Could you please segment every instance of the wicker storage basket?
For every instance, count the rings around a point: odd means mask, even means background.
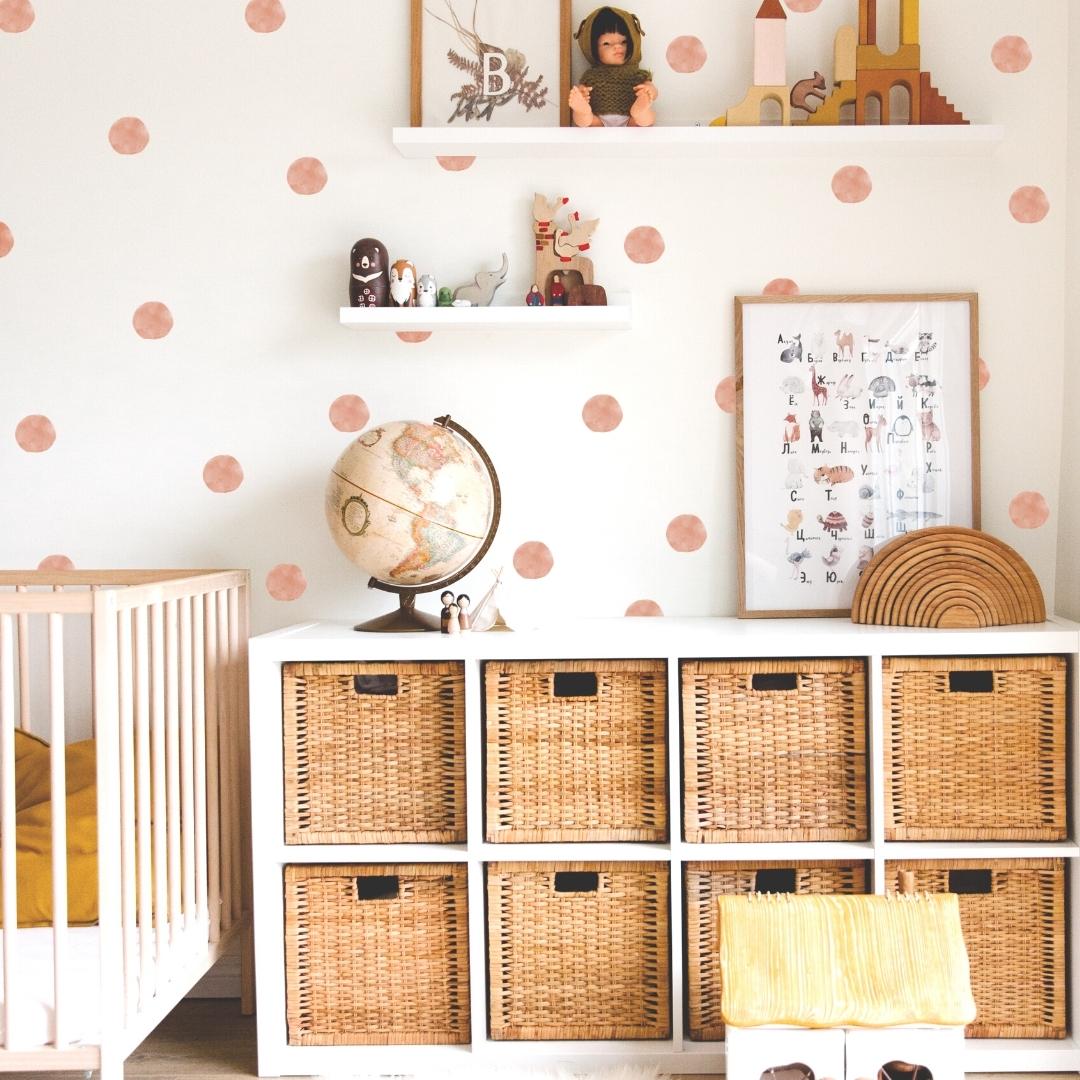
[[[319,843],[450,843],[466,841],[464,721],[464,667],[462,663],[288,663],[283,666],[283,714],[285,781],[285,843]]]
[[[661,660],[590,660],[572,661],[488,662],[484,667],[486,710],[486,837],[489,842],[658,841],[667,840],[666,663]]]
[[[865,661],[856,659],[755,660],[685,660],[681,672],[684,760],[684,829],[687,842],[745,842],[859,840],[868,838],[866,761]]]
[[[883,696],[885,716],[885,834],[889,840],[1057,840],[1066,838],[1066,660],[1058,655],[966,658],[885,658],[883,673]]]
[[[289,866],[285,867],[285,948],[288,1045],[468,1044],[470,1038],[467,890],[467,873],[465,864],[422,864],[418,865]]]
[[[491,863],[487,868],[490,1036],[495,1040],[663,1039],[670,1037],[669,867],[667,863],[574,863]]]
[[[789,892],[797,894],[866,894],[868,884],[868,863],[829,861],[806,863],[784,862],[740,862],[695,862],[684,865],[687,992],[687,1030],[691,1041],[718,1041],[724,1039],[724,1025],[721,1015],[721,976],[720,972],[717,897],[755,892]]]
[[[903,860],[886,863],[886,886],[896,890],[899,870],[913,870],[917,891],[959,892],[961,921],[968,952],[977,1013],[975,1022],[966,1028],[968,1038],[1064,1038],[1066,1034],[1065,948],[1065,862],[1060,859],[995,859],[991,860]]]

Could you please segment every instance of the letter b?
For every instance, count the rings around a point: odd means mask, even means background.
[[[483,52],[483,97],[499,96],[509,89],[509,78],[505,73],[507,65],[505,54],[501,52]]]

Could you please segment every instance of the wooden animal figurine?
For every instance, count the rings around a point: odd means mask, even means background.
[[[526,305],[531,307],[544,306],[545,302],[544,296],[538,285],[534,283],[531,287],[525,298]]]
[[[578,285],[570,289],[567,295],[567,306],[607,306],[607,294],[603,286],[592,284],[588,285]]]
[[[509,264],[507,255],[503,252],[501,266],[497,270],[477,272],[473,283],[461,286],[455,289],[453,295],[454,301],[463,300],[468,300],[472,306],[487,306],[491,304],[495,292],[504,282],[508,274]]]
[[[636,15],[611,6],[603,6],[595,10],[581,22],[575,37],[590,66],[578,84],[572,87],[568,99],[573,125],[580,127],[626,126],[647,128],[656,122],[652,106],[658,95],[651,72],[640,67],[642,28]]]
[[[556,275],[563,287],[594,284],[593,262],[582,253],[590,248],[592,236],[599,223],[599,219],[582,220],[578,212],[568,212],[564,221],[557,217],[568,201],[564,196],[549,203],[541,194],[535,194],[533,206],[535,260],[534,279],[539,285],[547,303],[557,303],[552,291]]]
[[[440,287],[437,296],[437,307],[448,307],[452,306],[453,300],[453,295],[451,289],[447,287]]]
[[[414,266],[406,260],[397,260],[391,266],[389,280],[390,284],[389,288],[392,305],[399,307],[416,307],[416,271]]]
[[[813,77],[797,81],[792,89],[790,100],[792,107],[811,113],[815,112],[824,101],[827,95],[827,90],[825,78],[820,72],[815,70]]]
[[[424,308],[437,306],[437,285],[433,276],[429,274],[424,274],[419,277],[417,284],[417,305]]]
[[[388,256],[385,246],[374,238],[364,238],[353,244],[351,255],[351,269],[349,285],[350,305],[354,307],[387,307],[389,301]]]

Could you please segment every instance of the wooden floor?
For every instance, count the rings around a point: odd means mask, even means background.
[[[238,999],[187,999],[171,1014],[128,1061],[125,1070],[125,1080],[229,1080],[235,1078],[256,1076],[256,1042],[254,1017],[241,1017]],[[9,1073],[0,1075],[5,1080],[83,1080],[84,1073],[41,1074]],[[1028,1074],[1027,1080],[1076,1080],[1078,1073],[1062,1074]],[[1014,1074],[969,1074],[969,1080],[985,1076],[985,1080],[1019,1080]]]

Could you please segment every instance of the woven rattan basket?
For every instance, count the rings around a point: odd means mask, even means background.
[[[961,921],[970,963],[972,987],[977,1007],[976,1021],[965,1029],[969,1038],[1064,1038],[1066,1034],[1065,948],[1066,921],[1064,859],[995,859],[942,861],[906,860],[886,863],[886,886],[896,890],[899,870],[913,870],[917,890],[933,892],[959,891]]]
[[[857,659],[751,660],[685,660],[681,672],[684,760],[684,832],[688,842],[748,842],[856,840],[868,838],[866,762],[865,661]]]
[[[288,1044],[297,1045],[469,1044],[470,1038],[467,890],[467,873],[464,864],[423,864],[419,865],[287,866],[285,870],[285,944]]]
[[[493,1040],[559,1040],[664,1039],[670,1037],[669,907],[669,865],[665,863],[491,863],[487,868],[490,1034]]]
[[[285,784],[285,842],[290,844],[403,843],[452,843],[466,840],[464,721],[464,668],[462,663],[288,663],[283,666],[283,713]]]
[[[486,837],[489,842],[658,841],[667,840],[666,663],[660,660],[591,660],[571,661],[488,662],[484,667],[486,710]]]
[[[1066,660],[1058,655],[966,658],[885,658],[883,670],[883,695],[885,718],[885,816],[887,840],[1057,840],[1066,838]]]
[[[687,993],[687,1029],[690,1039],[698,1041],[718,1041],[724,1039],[724,1025],[721,1014],[721,978],[719,962],[719,924],[716,900],[719,896],[763,892],[786,892],[798,894],[865,894],[868,886],[868,865],[864,862],[823,861],[808,863],[782,862],[692,862],[684,866]]]

